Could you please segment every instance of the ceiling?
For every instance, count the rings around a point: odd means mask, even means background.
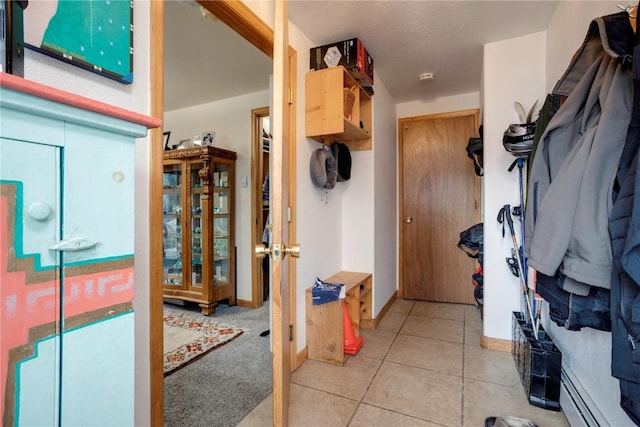
[[[289,19],[317,46],[356,37],[360,38],[373,59],[377,78],[382,80],[396,102],[416,101],[479,91],[482,71],[482,53],[484,44],[546,30],[559,1],[459,1],[441,0],[339,1],[289,0]],[[268,79],[271,72],[271,59],[218,20],[205,18],[194,0],[165,1],[165,111],[172,110],[268,89]],[[434,73],[435,80],[420,81],[418,76],[423,73]],[[298,61],[308,61],[308,52],[298,52]]]

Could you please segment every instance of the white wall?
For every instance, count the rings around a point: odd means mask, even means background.
[[[296,140],[297,144],[297,234],[302,253],[297,263],[297,352],[301,351],[306,346],[305,291],[312,284],[315,277],[325,278],[341,270],[369,272],[374,273],[374,317],[396,288],[395,209],[395,121],[394,104],[383,82],[377,76],[373,101],[374,115],[373,150],[352,152],[352,172],[350,181],[338,183],[333,190],[323,190],[314,186],[310,178],[309,163],[313,151],[321,147],[319,143],[304,136],[305,110],[305,76],[308,70],[310,48],[319,45],[309,40],[299,28],[289,22],[289,43],[298,53],[297,83],[298,91],[296,99],[298,103]],[[374,242],[375,228],[383,227],[387,230],[382,242]],[[386,239],[393,240],[391,245],[383,246]],[[378,209],[380,204],[385,205],[384,209]],[[377,186],[382,180],[387,184]]]
[[[397,190],[397,125],[395,104],[383,82],[375,75],[375,95],[373,99],[374,127],[373,153],[374,157],[371,181],[368,185],[374,194],[373,207],[371,218],[373,222],[373,255],[369,261],[373,267],[373,278],[374,289],[372,315],[376,317],[398,288],[397,276],[398,272],[398,252],[397,239],[399,226]],[[369,212],[361,210],[361,215],[367,215]]]
[[[514,109],[514,102],[518,101],[528,110],[536,100],[543,102],[546,94],[544,81],[546,33],[542,32],[484,45],[483,92],[484,143],[483,148],[484,172],[484,198],[483,202],[484,232],[484,313],[483,332],[486,337],[511,340],[511,316],[513,311],[525,311],[519,302],[522,289],[517,278],[511,274],[505,261],[513,247],[508,228],[502,238],[502,227],[496,220],[499,210],[506,204],[516,206],[520,205],[518,167],[511,172],[507,170],[515,159],[502,146],[503,133],[510,123],[518,123],[518,117]],[[514,217],[514,227],[520,243],[520,222]]]
[[[215,146],[236,152],[235,213],[235,221],[237,256],[236,260],[237,266],[236,274],[237,280],[236,299],[248,301],[252,300],[251,277],[251,263],[254,253],[251,244],[252,213],[251,208],[251,185],[242,188],[241,181],[244,176],[250,184],[251,179],[252,129],[252,109],[269,106],[269,90],[167,112],[164,115],[164,131],[171,131],[170,140],[176,142],[212,130],[216,132]]]
[[[591,398],[609,423],[613,426],[632,425],[631,421],[619,406],[619,381],[611,375],[611,333],[585,328],[578,332],[564,330],[548,320],[546,303],[544,313],[544,326],[562,353],[563,360],[568,363]],[[547,77],[546,90],[550,91],[565,71],[572,56],[581,45],[587,32],[589,24],[593,18],[618,12],[617,1],[607,1],[603,2],[560,2],[549,26],[547,34],[546,73]]]

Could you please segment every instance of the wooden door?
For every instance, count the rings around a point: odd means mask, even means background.
[[[478,110],[418,117],[400,120],[401,190],[400,210],[401,214],[400,239],[401,298],[454,303],[475,303],[471,278],[476,266],[476,261],[457,248],[459,233],[479,221],[479,183],[465,149],[469,138],[477,134],[478,124]]]
[[[273,61],[274,72],[273,77],[272,143],[270,155],[270,210],[272,221],[271,251],[281,244],[283,248],[291,243],[288,240],[288,182],[283,178],[287,176],[288,151],[282,148],[290,146],[289,121],[291,104],[289,102],[289,90],[291,86],[288,45],[288,17],[286,0],[276,0],[275,5],[275,15]],[[272,252],[271,261],[271,284],[273,351],[273,426],[288,426],[289,390],[291,366],[289,286],[288,275],[290,258],[285,256],[280,260]]]

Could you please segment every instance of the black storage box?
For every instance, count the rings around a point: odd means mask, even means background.
[[[530,404],[546,409],[560,411],[560,407],[561,353],[541,326],[536,340],[531,323],[527,323],[522,313],[513,312],[513,321],[512,354],[521,380]]]
[[[363,44],[358,38],[351,39],[316,47],[310,49],[310,71],[314,71],[341,65],[345,67],[354,78],[364,89],[372,87],[374,82],[374,68],[373,61]]]

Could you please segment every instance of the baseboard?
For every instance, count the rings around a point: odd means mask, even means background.
[[[564,360],[561,372],[560,405],[571,427],[609,427],[610,425],[580,383],[577,377],[570,368]]]
[[[252,301],[248,300],[246,300],[236,299],[236,305],[241,307],[250,308],[255,308],[255,307]]]
[[[377,329],[380,323],[384,317],[388,312],[393,304],[397,299],[397,295],[399,294],[395,291],[384,306],[378,315],[373,319],[371,319],[371,326],[367,329]]]
[[[308,350],[306,346],[296,355],[295,366],[291,367],[293,371],[297,370],[308,358]]]
[[[507,340],[487,337],[481,334],[480,341],[481,347],[491,350],[501,351],[506,352],[511,352],[512,344],[512,340]]]

